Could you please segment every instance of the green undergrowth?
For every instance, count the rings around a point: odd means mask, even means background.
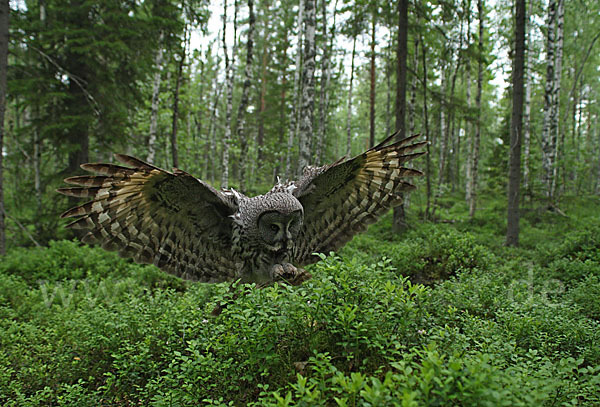
[[[4,406],[185,406],[208,405],[302,406],[551,406],[600,405],[600,219],[598,199],[566,201],[561,209],[568,217],[531,207],[523,212],[520,248],[503,247],[504,208],[497,202],[484,203],[473,220],[469,219],[463,202],[448,200],[438,209],[438,224],[419,221],[417,208],[409,220],[413,227],[401,236],[391,234],[389,215],[354,240],[337,255],[329,255],[309,268],[314,278],[299,287],[275,286],[260,290],[242,287],[231,293],[227,284],[206,285],[182,282],[151,267],[138,265],[107,252],[68,241],[53,242],[48,248],[15,249],[0,262],[0,404]],[[210,315],[216,305],[226,305],[219,316]]]

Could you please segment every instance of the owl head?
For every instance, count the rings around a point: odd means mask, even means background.
[[[270,251],[277,252],[290,249],[298,236],[303,222],[303,208],[299,201],[291,194],[283,192],[276,192],[247,199],[239,203],[239,215],[243,225],[244,235],[252,241],[253,245],[263,247]]]

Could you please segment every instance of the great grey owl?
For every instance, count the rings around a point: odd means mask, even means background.
[[[171,173],[129,156],[116,154],[116,159],[130,167],[99,163],[82,164],[83,169],[100,175],[68,177],[65,182],[79,186],[57,190],[66,195],[93,199],[89,202],[64,212],[61,217],[79,217],[67,226],[76,229],[90,229],[82,240],[87,243],[98,242],[106,249],[118,251],[121,256],[131,257],[138,263],[151,263],[163,270],[189,280],[208,282],[236,280],[264,285],[281,279],[298,284],[309,276],[300,267],[320,260],[314,253],[326,253],[337,250],[391,207],[401,202],[401,192],[415,188],[403,177],[421,175],[419,171],[404,167],[406,162],[425,153],[414,151],[426,143],[415,141],[416,135],[397,142],[394,134],[375,147],[351,159],[343,159],[321,167],[307,167],[300,180],[277,184],[264,195],[248,197],[232,189],[220,191],[187,173],[176,169]]]

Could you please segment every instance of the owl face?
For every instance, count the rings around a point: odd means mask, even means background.
[[[277,211],[268,211],[260,215],[258,219],[258,231],[259,237],[268,249],[274,251],[278,251],[290,248],[297,237],[301,229],[303,218],[302,211],[298,210],[289,213],[284,213]]]

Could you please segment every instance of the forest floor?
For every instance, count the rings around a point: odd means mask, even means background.
[[[485,201],[473,220],[468,219],[466,204],[451,198],[439,202],[437,224],[418,220],[418,207],[410,208],[412,229],[401,236],[391,234],[389,214],[339,252],[308,268],[314,277],[300,287],[276,286],[261,290],[247,289],[233,302],[227,284],[208,285],[189,283],[164,274],[153,267],[137,265],[110,253],[69,241],[54,241],[49,248],[14,249],[0,262],[0,404],[4,406],[147,406],[243,405],[434,406],[535,406],[600,405],[600,198],[563,199],[560,207],[564,214],[539,209],[537,204],[526,205],[521,220],[521,247],[504,248],[505,208],[500,201]],[[218,317],[210,316],[216,304],[232,301]]]

